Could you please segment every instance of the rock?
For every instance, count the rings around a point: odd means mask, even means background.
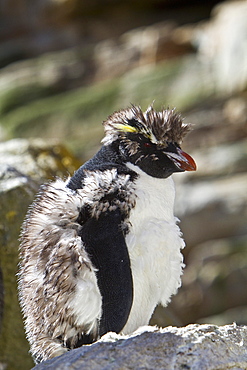
[[[168,17],[168,11],[171,18],[186,19],[189,23],[193,20],[207,16],[212,5],[207,2],[202,0],[199,7],[189,5],[194,1],[187,1],[186,6],[189,7],[189,11],[184,12],[184,7],[179,0],[173,0],[172,4],[169,0],[159,2],[159,6],[157,6],[157,0],[127,2],[121,1],[104,1],[82,2],[75,0],[58,0],[34,1],[30,7],[22,0],[5,0],[1,7],[0,21],[1,23],[1,33],[0,64],[1,67],[19,59],[29,58],[32,56],[51,51],[74,47],[76,45],[86,45],[90,42],[95,42],[120,35],[133,28],[148,25]]]
[[[247,69],[246,65],[247,51],[246,43],[247,25],[246,21],[247,15],[247,1],[228,1],[222,3],[215,8],[212,14],[212,19],[207,23],[197,29],[195,39],[199,46],[199,57],[205,65],[215,85],[216,89],[224,93],[231,93],[235,91],[242,91],[246,88],[247,82]]]
[[[7,66],[0,71],[0,139],[16,137],[51,137],[58,136],[61,141],[70,138],[69,146],[76,147],[76,153],[91,140],[94,148],[103,133],[98,128],[101,121],[114,110],[127,106],[131,103],[140,103],[144,108],[154,100],[157,107],[170,105],[186,111],[196,104],[201,103],[216,93],[223,94],[245,89],[245,70],[243,66],[239,76],[233,69],[245,60],[242,56],[245,52],[244,32],[232,33],[238,41],[234,45],[242,44],[243,48],[237,53],[228,54],[227,40],[222,43],[222,53],[219,53],[219,61],[214,63],[214,54],[211,55],[211,44],[224,33],[224,20],[227,13],[230,20],[228,27],[231,34],[230,27],[236,23],[242,24],[242,6],[244,16],[245,2],[236,1],[231,3],[223,3],[218,9],[217,17],[213,15],[203,26],[195,24],[185,27],[178,27],[177,23],[172,21],[160,22],[130,30],[118,36],[114,33],[112,37],[96,42],[92,42],[63,51],[58,51]],[[194,122],[210,120],[211,125],[201,125],[199,145],[207,145],[208,140],[224,140],[221,134],[224,129],[224,118],[233,125],[237,123],[233,136],[228,136],[229,140],[239,139],[246,129],[242,123],[246,116],[246,98],[244,94],[240,97],[233,96],[233,101],[229,100],[220,116],[221,106],[210,115],[206,103],[203,111],[194,111]],[[220,68],[220,56],[225,55],[225,63],[235,66],[222,76],[220,83],[216,81],[218,74],[223,73]],[[80,133],[85,126],[87,135],[89,125],[96,134],[85,138]],[[43,8],[50,7],[51,12],[59,5],[49,1]],[[216,36],[209,30],[219,23]],[[67,6],[70,2],[59,2],[61,9]],[[236,11],[231,12],[236,3]],[[195,50],[195,38],[198,50]],[[236,62],[238,55],[241,59]],[[245,30],[245,23],[241,27]],[[243,80],[240,84],[240,76]]]
[[[2,325],[3,314],[4,302],[4,291],[3,280],[2,271],[0,267],[0,331],[1,333]]]
[[[181,220],[181,226],[187,244],[190,248],[201,243],[218,238],[235,237],[242,235],[247,235],[247,195],[246,190],[247,178],[246,174],[247,168],[247,124],[246,117],[243,113],[247,107],[240,96],[216,103],[211,103],[210,107],[198,109],[196,113],[197,124],[192,112],[188,114],[188,120],[195,124],[194,129],[186,140],[185,147],[195,159],[198,167],[194,174],[175,175],[176,187],[176,214]],[[235,101],[236,103],[238,113],[234,113],[234,108],[228,109]],[[235,120],[232,120],[232,114],[234,114]]]
[[[25,370],[31,367],[33,363],[31,357],[28,352],[29,346],[25,337],[22,319],[17,297],[16,278],[18,259],[18,240],[20,231],[20,227],[28,208],[34,197],[41,183],[53,178],[57,175],[63,177],[67,177],[70,172],[72,174],[79,165],[78,161],[63,147],[56,142],[46,143],[41,140],[28,141],[23,139],[16,139],[0,144],[0,261],[0,269],[2,273],[2,279],[0,278],[0,320],[2,317],[2,323],[0,323],[0,369],[4,368],[15,369],[18,363],[18,369]]]
[[[186,257],[186,266],[182,280],[182,286],[177,295],[173,297],[172,301],[168,308],[179,321],[181,325],[193,322],[207,323],[224,325],[234,322],[241,325],[246,323],[246,296],[245,292],[247,268],[246,266],[247,254],[247,235],[212,240],[197,245],[189,250]],[[164,309],[159,308],[158,324],[165,325],[161,320],[164,315]]]
[[[191,109],[188,109],[185,114],[187,120],[193,124],[193,129],[187,137],[185,142],[188,149],[195,151],[195,155],[206,149],[208,153],[214,146],[216,150],[218,147],[232,145],[235,143],[240,143],[245,141],[247,136],[247,96],[245,92],[239,94],[235,94],[230,97],[222,98],[207,98],[203,99]],[[207,171],[207,166],[202,168]],[[198,172],[195,172],[196,177]]]
[[[191,51],[191,47],[180,44],[174,36],[177,29],[177,23],[170,21],[159,23],[147,27],[143,27],[126,32],[118,39],[111,39],[105,40],[97,44],[94,53],[94,58],[96,69],[96,76],[97,80],[105,79],[123,75],[125,73],[138,67],[150,65],[156,65],[159,61],[170,59],[187,53]]]
[[[128,72],[122,78],[101,82],[94,85],[44,98],[39,98],[16,107],[0,115],[0,123],[8,137],[28,137],[32,136],[49,138],[56,137],[71,147],[76,152],[84,155],[84,151],[92,151],[92,148],[97,148],[103,135],[103,129],[100,123],[115,110],[129,106],[131,102],[140,102],[144,109],[153,102],[153,97],[157,97],[155,104],[159,110],[161,106],[167,106],[171,101],[173,106],[186,107],[191,103],[208,94],[208,89],[201,81],[200,67],[197,63],[198,74],[193,72],[193,81],[191,77],[193,61],[192,56],[186,56],[180,60],[165,62],[158,67],[153,66]],[[15,98],[5,102],[5,109],[19,99]],[[178,89],[179,80],[188,87],[184,90]],[[166,101],[163,100],[166,95]]]
[[[176,214],[181,218],[181,225],[187,245],[191,247],[208,240],[225,237],[231,237],[237,235],[247,235],[247,194],[246,190],[247,178],[247,174],[237,174],[227,178],[222,178],[209,181],[207,180],[194,183],[182,184],[177,189],[177,199],[176,197],[177,210]]]
[[[123,336],[112,333],[108,333],[99,341],[91,345],[85,346],[71,351],[59,357],[49,360],[34,367],[35,370],[50,369],[64,370],[73,368],[74,369],[100,370],[103,369],[162,369],[177,370],[182,369],[201,370],[230,369],[238,370],[247,368],[247,355],[246,351],[247,341],[247,326],[240,327],[235,324],[221,327],[209,325],[190,325],[184,328],[168,327],[164,329],[159,329],[155,327],[147,327],[141,328],[131,336]]]
[[[39,57],[10,64],[0,71],[0,114],[3,115],[16,108],[27,104],[33,101],[58,94],[65,91],[85,85],[92,81],[94,69],[92,59],[92,52],[86,48],[71,48],[73,49],[54,52]]]
[[[37,183],[35,190],[37,190],[37,186],[48,179],[55,178],[55,176],[64,176],[64,174],[71,174],[79,167],[80,163],[66,148],[59,144],[57,140],[50,141],[49,143],[39,139],[28,140],[24,139],[13,139],[0,144],[0,167],[2,175],[0,188],[2,191],[14,188],[15,181],[9,183],[9,178],[20,178],[20,185],[22,178],[22,183],[29,183],[30,180]]]

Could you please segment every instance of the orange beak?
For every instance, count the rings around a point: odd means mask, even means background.
[[[196,164],[194,160],[190,155],[183,151],[179,148],[176,148],[177,152],[178,153],[168,152],[166,154],[170,160],[171,159],[178,168],[184,171],[195,171],[197,167],[196,168]]]

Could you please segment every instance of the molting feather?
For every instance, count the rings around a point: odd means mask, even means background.
[[[174,110],[176,109],[163,109],[162,111],[158,112],[154,110],[153,106],[149,106],[145,112],[142,111],[140,106],[136,106],[132,105],[131,107],[115,112],[111,115],[103,123],[105,131],[105,136],[102,141],[103,144],[109,144],[118,139],[124,139],[125,135],[130,132],[143,135],[149,139],[154,143],[163,147],[167,147],[167,142],[173,142],[179,144],[181,143],[184,137],[190,129],[191,125],[183,122],[181,115]]]

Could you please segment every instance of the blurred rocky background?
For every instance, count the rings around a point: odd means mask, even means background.
[[[182,147],[196,159],[198,172],[174,175],[177,187],[176,214],[180,219],[187,246],[184,252],[186,267],[183,278],[183,286],[166,309],[159,307],[154,314],[151,324],[183,326],[190,323],[204,323],[220,325],[233,323],[247,324],[247,124],[247,1],[196,1],[170,0],[128,1],[32,0],[1,0],[0,5],[0,247],[0,369],[28,369],[32,366],[17,300],[16,277],[18,258],[18,237],[24,216],[41,183],[57,176],[65,177],[97,151],[103,134],[101,122],[113,111],[127,106],[131,103],[138,104],[145,108],[154,101],[155,108],[176,107],[195,126]]]

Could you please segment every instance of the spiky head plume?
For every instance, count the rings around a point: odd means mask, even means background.
[[[143,135],[149,139],[150,141],[163,147],[166,147],[169,142],[180,144],[187,133],[190,129],[190,124],[185,124],[180,114],[176,113],[175,109],[163,109],[162,111],[158,112],[154,110],[153,106],[149,106],[145,112],[142,111],[140,106],[134,106],[115,112],[111,115],[103,123],[105,130],[105,136],[102,141],[105,146],[118,139],[124,139],[128,133],[134,133]]]

